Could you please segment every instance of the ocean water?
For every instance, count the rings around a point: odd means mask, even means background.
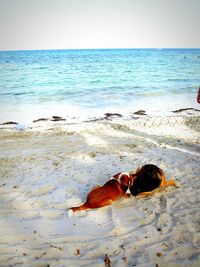
[[[109,49],[107,50],[61,50],[39,51],[4,51],[0,52],[0,122],[11,120],[19,122],[30,122],[35,119],[54,115],[66,117],[74,117],[84,119],[88,117],[102,116],[105,112],[117,112],[123,114],[131,113],[141,109],[145,110],[150,113],[168,112],[175,109],[189,107],[200,108],[196,100],[197,91],[200,84],[200,49]]]

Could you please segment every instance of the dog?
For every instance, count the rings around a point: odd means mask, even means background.
[[[173,180],[167,180],[163,170],[155,165],[151,164],[147,164],[137,169],[135,173],[129,173],[132,178],[132,184],[130,188],[131,194],[134,196],[139,196],[144,197],[153,195],[158,188],[164,188],[168,186],[177,186],[175,181]]]
[[[103,207],[109,205],[120,197],[123,197],[128,198],[130,195],[130,187],[132,183],[132,179],[129,173],[123,172],[115,175],[102,186],[98,186],[92,189],[92,191],[88,193],[87,199],[85,203],[77,207],[73,207],[68,210],[68,217],[72,216],[74,212],[78,211],[83,210],[93,209]]]

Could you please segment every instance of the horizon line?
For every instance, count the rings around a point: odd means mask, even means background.
[[[137,47],[133,48],[129,47],[124,47],[126,48],[61,48],[39,49],[16,49],[0,50],[0,52],[18,52],[35,51],[71,51],[78,50],[76,51],[91,50],[137,50],[141,49],[141,50],[145,49],[150,50],[174,50],[172,49],[187,50],[196,49],[196,50],[200,49],[200,47],[162,47],[164,48],[158,47]]]

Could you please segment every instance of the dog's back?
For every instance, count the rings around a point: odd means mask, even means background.
[[[99,203],[103,202],[103,203],[107,200],[111,200],[113,201],[123,194],[124,193],[125,195],[125,193],[122,186],[120,184],[116,179],[114,179],[107,181],[103,186],[99,186],[95,188],[88,194],[87,199],[87,203],[90,209],[91,208],[97,208],[101,206],[101,204]]]
[[[152,191],[157,188],[161,185],[162,179],[163,171],[155,165],[151,164],[148,164],[143,166],[138,170],[135,175],[133,184],[130,189],[132,195],[136,196],[137,195],[142,192],[148,192]]]

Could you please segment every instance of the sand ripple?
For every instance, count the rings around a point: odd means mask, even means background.
[[[200,217],[199,206],[200,202],[199,183],[200,138],[199,133],[200,117],[196,116],[150,117],[146,116],[127,120],[120,119],[116,120],[92,122],[71,125],[63,124],[56,128],[44,129],[38,128],[20,132],[12,129],[5,129],[0,131],[0,251],[0,266],[105,266],[104,259],[106,253],[114,266],[200,266]],[[172,178],[176,180],[180,187],[167,189],[157,193],[152,197],[144,199],[136,198],[122,199],[110,206],[96,210],[80,212],[68,219],[66,210],[73,205],[77,205],[84,201],[89,190],[98,184],[102,184],[114,174],[120,171],[129,171],[134,170],[139,166],[148,163],[154,163],[164,169],[168,178]]]

